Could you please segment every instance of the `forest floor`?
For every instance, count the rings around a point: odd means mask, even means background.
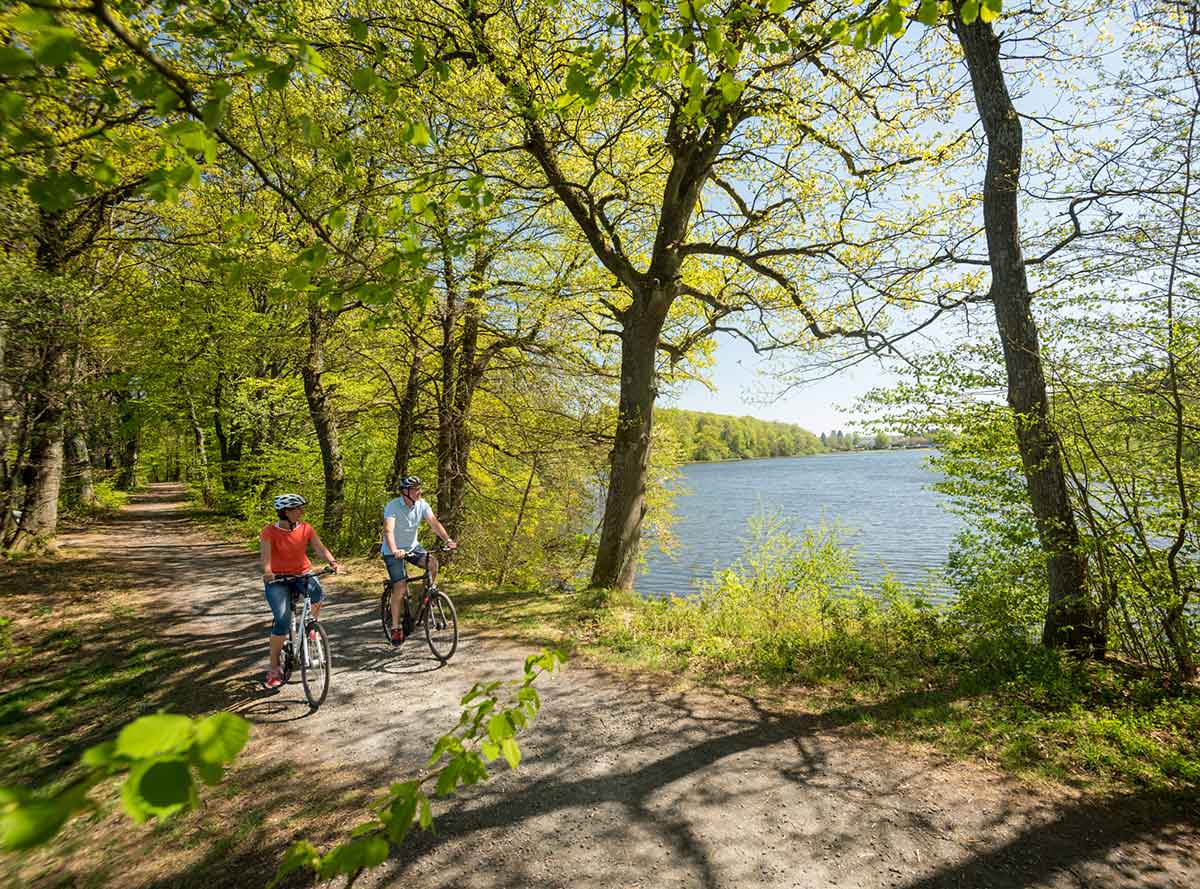
[[[1025,783],[990,769],[856,732],[865,706],[806,713],[802,693],[781,705],[781,695],[696,688],[663,676],[607,669],[578,656],[559,674],[539,680],[544,709],[522,739],[523,761],[516,772],[501,766],[492,780],[435,804],[435,833],[416,832],[359,885],[443,887],[993,887],[1200,887],[1200,820],[1195,796],[1130,792],[1098,797],[1049,783]],[[268,614],[253,553],[211,537],[191,522],[179,486],[154,486],[109,520],[64,536],[59,558],[0,565],[0,614],[10,620],[0,639],[0,783],[43,783],[126,721],[159,708],[195,715],[223,708],[252,722],[252,738],[222,787],[204,790],[201,810],[163,825],[134,826],[120,813],[114,786],[97,815],[72,822],[51,848],[32,855],[0,857],[0,885],[19,887],[237,887],[266,885],[288,845],[301,838],[325,848],[346,837],[384,786],[419,774],[435,739],[458,721],[458,699],[477,679],[517,677],[533,644],[472,627],[470,607],[460,613],[461,644],[453,660],[441,667],[419,637],[394,650],[383,638],[377,615],[380,566],[364,563],[348,578],[328,578],[325,622],[336,659],[332,687],[325,705],[311,713],[297,680],[273,693],[263,689]]]

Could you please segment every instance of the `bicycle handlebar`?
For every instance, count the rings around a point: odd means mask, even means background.
[[[287,581],[303,579],[310,577],[318,577],[330,574],[337,573],[332,567],[327,566],[319,571],[297,575],[291,574],[274,574],[275,581]]]
[[[427,554],[432,555],[450,552],[458,552],[463,548],[461,544],[457,544],[452,548],[447,547],[444,543],[435,549],[419,550],[404,550],[406,556],[411,555],[416,555]],[[384,555],[381,550],[379,555]]]

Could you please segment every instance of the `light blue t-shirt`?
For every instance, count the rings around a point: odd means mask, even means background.
[[[384,509],[385,522],[390,517],[395,519],[394,537],[397,547],[407,552],[418,548],[418,532],[422,520],[427,519],[433,515],[431,508],[423,498],[419,499],[410,507],[402,496],[388,502]],[[393,555],[389,546],[385,529],[382,545],[382,552],[387,555]]]

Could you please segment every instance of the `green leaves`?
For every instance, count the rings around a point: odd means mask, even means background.
[[[318,870],[320,863],[320,856],[315,847],[309,841],[298,841],[291,846],[279,866],[274,877],[268,885],[268,889],[273,889],[277,886],[290,874],[298,870],[307,869]]]
[[[0,850],[28,849],[48,842],[70,817],[91,806],[88,795],[92,788],[111,776],[125,772],[127,776],[120,789],[123,808],[132,819],[140,823],[152,817],[165,818],[196,806],[198,797],[193,767],[209,785],[220,780],[224,766],[234,760],[248,739],[249,723],[231,713],[218,713],[198,721],[172,714],[158,714],[141,718],[123,727],[116,739],[87,749],[79,761],[85,773],[73,784],[57,792],[33,792],[19,788],[0,788]]]
[[[389,848],[388,841],[379,836],[369,836],[356,839],[335,848],[321,859],[317,871],[318,879],[327,880],[340,875],[352,875],[363,869],[377,866],[387,859]]]
[[[5,76],[19,77],[27,75],[34,69],[35,65],[32,55],[19,48],[10,46],[0,46],[0,75]]]
[[[30,197],[43,208],[52,211],[62,211],[72,206],[79,197],[94,193],[95,189],[94,183],[77,173],[51,169],[44,174],[30,180],[27,187]]]
[[[203,122],[208,128],[214,130],[219,127],[227,109],[228,99],[232,92],[232,87],[227,81],[219,80],[210,85],[208,96],[202,109]]]
[[[54,799],[34,799],[16,789],[0,788],[0,849],[7,851],[17,851],[29,849],[43,844],[55,835],[72,813],[70,807]]]
[[[138,763],[133,766],[121,789],[122,803],[127,814],[139,824],[153,817],[166,818],[184,809],[193,807],[197,799],[193,778],[185,762],[179,759],[157,759]]]
[[[438,739],[426,766],[431,767],[445,759],[443,766],[420,780],[394,783],[377,811],[378,818],[359,825],[353,831],[350,841],[333,848],[323,857],[307,842],[292,845],[270,885],[276,886],[289,874],[300,869],[312,869],[321,880],[344,874],[353,878],[363,869],[376,866],[387,858],[390,844],[401,844],[415,822],[428,831],[434,825],[430,798],[419,788],[432,781],[437,796],[448,796],[461,787],[486,781],[490,776],[485,764],[502,755],[513,770],[519,766],[522,756],[515,734],[530,723],[541,701],[532,685],[542,673],[555,670],[566,660],[558,650],[544,650],[525,659],[523,678],[507,682],[476,683],[461,699],[463,709],[455,729]],[[512,700],[506,704],[501,698],[506,690],[512,692]]]
[[[501,749],[511,769],[516,769],[520,763],[521,755],[520,750],[516,742],[513,738],[506,738],[501,744]]]
[[[404,128],[402,132],[402,138],[411,145],[418,147],[425,147],[433,143],[429,130],[423,123],[417,122],[409,122]]]
[[[351,77],[351,85],[356,92],[366,94],[370,92],[375,85],[379,82],[379,78],[373,69],[368,67],[363,67],[354,71]]]
[[[980,17],[985,23],[989,23],[997,19],[1001,13],[1003,0],[983,0],[979,13]]]
[[[234,714],[221,712],[200,721],[195,727],[195,741],[192,752],[195,761],[219,765],[225,765],[233,762],[245,745],[249,737],[249,723]]]

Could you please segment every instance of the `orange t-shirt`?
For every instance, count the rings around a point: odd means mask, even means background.
[[[302,574],[308,571],[311,565],[307,555],[308,546],[315,533],[313,527],[307,523],[301,521],[289,532],[273,524],[264,527],[259,538],[270,543],[270,571],[276,574]]]

